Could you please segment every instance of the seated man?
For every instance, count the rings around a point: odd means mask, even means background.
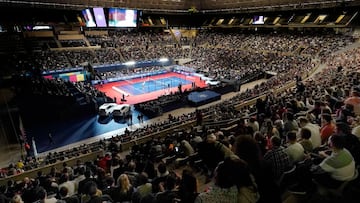
[[[345,181],[351,180],[355,174],[355,162],[353,157],[349,151],[344,147],[345,142],[343,136],[336,134],[329,138],[329,143],[331,150],[321,151],[317,154],[313,153],[310,155],[314,156],[314,159],[307,159],[314,164],[311,166],[306,164],[301,166],[297,165],[298,176],[297,178],[298,184],[289,188],[289,192],[297,194],[305,194],[308,192],[312,192],[314,185],[312,180],[315,180],[316,183],[324,187],[333,189],[337,188]]]
[[[315,174],[314,179],[320,184],[326,187],[331,188],[337,188],[345,181],[351,180],[354,176],[355,172],[355,162],[353,157],[350,152],[346,149],[344,147],[345,142],[343,136],[337,135],[332,135],[329,140],[329,144],[332,151],[330,155],[322,151],[319,152],[320,156],[326,157],[318,166],[321,170],[327,172],[320,174]]]
[[[305,128],[310,130],[311,131],[311,135],[310,139],[312,143],[314,149],[320,147],[321,145],[320,127],[316,124],[311,123],[308,119],[304,117],[300,117],[299,120],[299,124],[301,128]]]
[[[290,168],[291,168],[291,164],[289,155],[285,152],[284,148],[281,145],[281,140],[278,136],[273,136],[270,141],[271,141],[272,148],[264,155],[264,160],[269,163],[272,167],[273,173],[276,179],[280,178],[281,174],[282,174]]]
[[[171,203],[175,201],[178,197],[178,192],[176,189],[176,182],[177,182],[176,178],[171,175],[168,175],[165,180],[164,185],[161,184],[160,190],[161,191],[157,193],[155,197],[155,203]]]
[[[310,140],[311,135],[311,131],[308,129],[304,128],[303,127],[300,131],[301,138],[299,143],[303,146],[304,150],[305,153],[309,153],[313,151],[313,146]]]
[[[300,161],[304,160],[305,157],[304,150],[303,146],[299,143],[297,142],[297,138],[296,131],[292,131],[288,132],[286,136],[287,136],[288,145],[285,151],[289,156],[291,162],[294,164]]]

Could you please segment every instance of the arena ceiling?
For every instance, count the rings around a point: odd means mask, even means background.
[[[183,12],[190,10],[196,12],[200,11],[204,12],[211,11],[220,11],[253,10],[278,10],[301,9],[326,8],[344,6],[351,6],[360,5],[360,0],[0,0],[0,3],[15,6],[47,7],[54,8],[59,8],[82,9],[88,7],[93,7],[97,6],[102,7],[120,7],[135,8],[149,10],[161,10],[165,11],[167,10]]]

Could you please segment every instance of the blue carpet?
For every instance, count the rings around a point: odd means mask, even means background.
[[[214,92],[215,91],[205,90],[207,91],[195,92],[191,92],[188,96],[188,100],[191,105],[196,106],[200,106],[211,102],[216,101],[221,99],[221,94]]]
[[[153,79],[148,80],[141,82],[133,83],[130,81],[127,82],[131,84],[126,85],[116,86],[116,88],[120,89],[132,95],[139,95],[165,89],[169,88],[178,87],[180,83],[181,84],[184,85],[191,84],[191,81],[177,77],[167,77],[169,78]]]
[[[36,144],[38,153],[44,152],[50,150],[68,145],[82,140],[93,137],[112,131],[121,129],[129,126],[124,119],[120,119],[119,121],[115,121],[112,117],[100,120],[98,116],[96,115],[80,118],[59,122],[52,122],[45,125],[41,124],[29,126],[25,126],[27,138],[29,140],[34,137]],[[133,124],[137,124],[138,122],[137,116],[140,113],[132,108]],[[51,144],[48,135],[51,132],[54,142],[55,143]],[[144,117],[144,122],[148,119],[145,115]]]

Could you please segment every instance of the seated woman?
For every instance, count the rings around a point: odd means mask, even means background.
[[[240,159],[237,156],[233,155],[228,157],[222,162],[219,163],[215,170],[215,175],[213,185],[205,192],[199,194],[195,200],[195,203],[210,203],[214,202],[219,203],[254,203],[258,201],[259,195],[257,191],[257,187],[253,180],[253,179],[248,170],[246,162]]]
[[[131,200],[132,195],[134,191],[134,187],[133,187],[127,174],[121,174],[118,179],[119,186],[118,190],[119,189],[117,193],[114,193],[113,197],[114,202],[126,202],[126,201],[130,202]]]

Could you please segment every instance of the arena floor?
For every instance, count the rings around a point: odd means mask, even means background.
[[[108,138],[119,133],[123,133],[126,127],[130,129],[130,130],[134,130],[143,126],[149,124],[162,121],[168,119],[168,114],[164,114],[163,116],[157,117],[149,120],[145,120],[144,124],[139,124],[135,115],[133,120],[134,124],[130,126],[126,124],[119,124],[112,120],[106,124],[97,124],[97,116],[87,119],[89,120],[79,121],[83,124],[77,124],[82,128],[78,129],[78,133],[74,133],[68,134],[65,128],[67,129],[66,124],[60,125],[61,134],[53,133],[53,137],[55,142],[53,145],[49,145],[49,142],[47,138],[47,134],[42,135],[43,139],[44,140],[37,142],[38,151],[40,156],[47,154],[49,152],[57,152],[78,146],[85,143],[89,143],[97,141],[101,139]],[[9,145],[4,147],[0,147],[0,167],[5,167],[9,165],[9,163],[18,161],[21,157],[21,151],[19,143],[14,145]],[[170,112],[172,115],[177,116],[195,111],[195,107],[189,107],[174,110]],[[229,99],[238,93],[233,92],[221,96],[221,100],[213,102],[209,104],[204,105],[197,108],[201,109]],[[253,88],[255,86],[267,80],[264,79],[245,84],[241,87],[241,91],[244,91],[249,88]],[[86,131],[95,134],[92,136],[85,136],[80,133],[81,129],[86,129]],[[53,126],[45,126],[45,128],[50,128]],[[102,129],[107,131],[105,132],[101,132]],[[43,128],[44,133],[47,132]],[[68,144],[63,144],[66,142]]]
[[[135,104],[155,99],[162,95],[167,94],[178,91],[178,84],[182,82],[182,90],[191,89],[191,83],[194,82],[197,87],[206,87],[206,83],[198,77],[191,76],[187,76],[177,73],[172,72],[164,74],[130,80],[109,83],[101,85],[94,86],[99,90],[107,95],[112,98],[116,98],[117,103]],[[121,100],[124,94],[127,101],[123,102]]]
[[[77,143],[102,134],[102,138],[107,138],[117,134],[123,134],[125,128],[133,129],[136,124],[140,126],[137,118],[140,113],[132,107],[132,122],[131,124],[124,118],[114,120],[112,116],[101,118],[97,115],[79,115],[64,119],[51,121],[47,120],[42,122],[33,122],[28,125],[26,124],[30,122],[23,117],[23,121],[27,139],[31,141],[34,137],[37,153],[42,153],[59,148],[66,147],[74,143]],[[133,104],[155,99],[162,95],[178,91],[178,86],[181,82],[183,91],[191,88],[193,83],[200,87],[206,87],[205,81],[201,81],[199,77],[186,76],[178,73],[167,73],[150,77],[134,79],[127,81],[120,81],[97,86],[100,91],[104,92],[109,96],[116,99],[117,103],[122,103]],[[122,100],[123,95],[127,95],[125,103]],[[51,132],[53,142],[51,142],[48,136]],[[144,115],[144,122],[149,119]]]

